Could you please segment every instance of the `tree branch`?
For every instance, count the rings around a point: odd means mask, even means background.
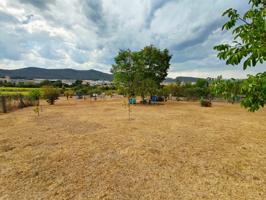
[[[251,24],[247,22],[247,21],[240,17],[238,18],[243,22],[248,25],[252,25]]]

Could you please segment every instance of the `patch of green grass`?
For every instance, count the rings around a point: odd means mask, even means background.
[[[35,88],[25,88],[11,87],[0,87],[0,92],[28,92],[34,89],[37,89]]]
[[[16,96],[21,95],[26,96],[29,94],[29,90],[28,92],[26,91],[19,92],[17,91],[0,91],[0,96]]]
[[[33,90],[34,90],[38,89],[43,90],[39,88],[25,88],[9,87],[0,87],[0,96],[16,96],[21,95],[25,96],[29,95],[29,93]]]

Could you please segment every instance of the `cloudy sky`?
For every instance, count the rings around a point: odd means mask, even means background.
[[[120,49],[127,49],[138,50],[147,45],[152,44],[160,48],[168,48],[173,56],[169,73],[169,77],[182,76],[215,77],[221,74],[225,77],[245,77],[248,73],[252,74],[266,70],[266,66],[260,66],[243,71],[241,66],[234,67],[225,65],[224,61],[220,61],[216,56],[213,46],[222,42],[230,41],[231,37],[230,33],[221,31],[221,27],[225,20],[220,14],[228,8],[233,7],[242,12],[248,9],[248,0],[146,0],[0,0],[0,68],[9,69],[28,67],[62,68],[93,69],[109,72],[115,56]]]

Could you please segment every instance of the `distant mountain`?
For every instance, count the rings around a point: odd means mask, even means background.
[[[171,83],[175,82],[175,79],[167,77],[164,82]]]
[[[8,76],[15,79],[15,78],[20,79],[33,79],[37,78],[42,79],[64,79],[85,80],[104,80],[111,81],[113,77],[112,74],[109,74],[105,73],[95,70],[84,70],[64,69],[47,69],[41,68],[30,67],[26,68],[12,70],[8,70],[0,69],[0,77]]]
[[[195,82],[200,78],[194,77],[185,77],[179,76],[181,77],[176,77],[175,81],[176,80],[178,80],[182,82]]]
[[[182,82],[195,82],[200,78],[194,77],[185,77],[179,76],[181,77],[176,77],[175,79],[171,78],[166,78],[165,82],[172,83],[177,81],[178,80]]]
[[[8,70],[0,69],[0,77],[3,77],[8,76],[14,79],[38,79],[36,78],[43,79],[64,79],[83,80],[105,80],[110,81],[114,78],[112,74],[105,73],[95,70],[85,70],[63,69],[48,69],[32,67],[28,67],[28,68],[17,69],[13,70]],[[181,77],[176,77],[175,79],[171,78],[166,78],[165,82],[175,82],[178,80],[184,82],[195,82],[200,78],[192,77],[183,77],[179,76]]]

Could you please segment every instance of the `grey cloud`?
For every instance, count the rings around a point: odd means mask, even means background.
[[[29,4],[33,5],[33,6],[38,8],[41,9],[47,9],[49,5],[49,4],[53,4],[56,3],[56,0],[18,0],[22,3],[25,4]]]
[[[21,23],[26,24],[30,23],[34,16],[35,15],[31,14],[26,16],[26,20],[25,20]]]
[[[3,59],[17,60],[21,59],[24,50],[21,46],[15,34],[5,34],[0,28],[0,60]]]
[[[71,52],[71,58],[76,62],[80,64],[83,64],[89,60],[88,55],[86,55],[83,51],[83,53],[79,51],[73,51],[75,52]]]
[[[19,19],[18,21],[17,18],[11,15],[0,10],[0,23],[10,23],[14,24],[15,23],[19,23]]]
[[[151,23],[157,10],[161,8],[166,4],[174,0],[154,0],[153,3],[152,7],[146,18],[145,25],[146,28],[150,28]]]
[[[176,50],[182,50],[196,45],[201,43],[205,42],[213,31],[222,26],[223,22],[222,18],[207,25],[197,27],[192,30],[194,33],[194,37],[180,43],[176,44],[171,47],[171,49]]]
[[[97,34],[102,35],[106,34],[106,33],[108,29],[108,24],[104,16],[104,14],[102,6],[102,1],[100,0],[82,0],[82,5],[84,14],[90,22],[93,22],[93,25],[97,27]]]
[[[44,58],[54,60],[58,59],[62,59],[63,57],[56,51],[60,49],[61,49],[57,42],[59,41],[54,40],[56,41],[48,41],[50,42],[42,46],[41,45],[37,51],[39,54],[40,55]]]

